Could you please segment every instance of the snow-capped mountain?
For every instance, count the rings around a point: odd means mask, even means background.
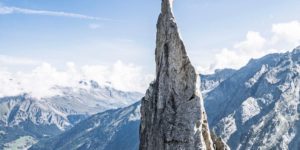
[[[45,101],[50,105],[66,113],[77,114],[85,114],[89,115],[105,111],[105,110],[123,107],[128,106],[140,100],[143,94],[136,92],[126,92],[117,90],[109,86],[100,86],[97,82],[90,80],[92,81],[79,81],[80,86],[76,87],[54,87],[56,91],[57,89],[61,94],[48,98],[41,99]]]
[[[299,149],[300,141],[300,121],[299,117],[300,97],[300,47],[293,51],[282,54],[271,54],[259,59],[252,60],[244,67],[236,71],[232,71],[228,74],[222,75],[209,75],[202,77],[202,88],[207,87],[212,90],[206,94],[205,100],[205,104],[211,128],[215,133],[228,143],[232,149]],[[139,114],[139,103],[123,109],[111,110],[95,115],[88,119],[83,121],[70,130],[60,135],[45,141],[39,143],[33,148],[39,150],[44,149],[50,145],[55,145],[58,147],[50,147],[50,149],[72,149],[89,148],[93,149],[95,145],[99,149],[137,149],[138,142]],[[72,147],[73,144],[78,147]],[[113,145],[118,147],[109,147]]]
[[[61,94],[51,97],[47,97],[38,99],[30,96],[29,94],[24,94],[17,96],[13,96],[0,98],[0,132],[4,134],[0,134],[0,149],[6,146],[5,144],[16,141],[23,137],[31,137],[35,142],[45,137],[51,137],[60,133],[71,127],[80,121],[94,114],[105,111],[109,109],[114,109],[127,106],[136,102],[142,97],[142,94],[135,92],[125,92],[114,89],[108,86],[100,86],[94,81],[80,81],[77,87],[52,87]]]
[[[71,129],[67,131],[62,134],[44,141],[42,141],[30,148],[30,150],[71,150],[75,149],[92,150],[122,150],[120,149],[131,150],[138,149],[139,141],[139,135],[140,113],[140,101],[130,106],[120,109],[110,110],[94,115],[87,119],[81,122],[76,125]]]
[[[237,71],[230,77],[224,81],[217,87],[206,95],[205,103],[210,125],[216,134],[220,136],[229,144],[232,149],[299,149],[300,147],[300,99],[300,46],[293,51],[282,54],[271,54],[259,59],[252,60],[244,67]]]

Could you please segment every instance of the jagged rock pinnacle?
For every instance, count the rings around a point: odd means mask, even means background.
[[[198,83],[198,76],[188,57],[183,43],[180,37],[172,10],[173,0],[162,0],[162,8],[157,25],[157,31],[155,57],[156,63],[156,79],[150,86],[145,96],[142,100],[141,113],[140,140],[140,150],[175,150],[182,149],[186,150],[213,149],[213,146],[206,118],[206,115],[201,94],[196,83]]]

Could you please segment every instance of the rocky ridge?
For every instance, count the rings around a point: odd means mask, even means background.
[[[291,52],[270,54],[258,59],[253,59],[245,66],[236,72],[229,78],[225,80],[216,88],[207,94],[205,98],[205,104],[209,118],[209,122],[210,126],[214,132],[225,140],[232,149],[299,149],[300,109],[300,46]]]

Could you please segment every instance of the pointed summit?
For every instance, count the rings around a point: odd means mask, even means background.
[[[163,0],[162,5],[162,9],[161,7],[162,11],[161,9],[162,14],[172,14],[172,12],[173,0]]]
[[[209,128],[207,123],[205,110],[203,104],[203,100],[200,91],[197,87],[200,87],[195,83],[198,83],[198,76],[188,57],[182,40],[181,40],[172,10],[173,0],[162,0],[162,8],[157,25],[157,31],[155,57],[156,63],[156,79],[150,86],[145,96],[142,100],[141,113],[140,140],[140,150],[174,150],[181,149],[194,150],[205,149],[209,150],[213,149]]]

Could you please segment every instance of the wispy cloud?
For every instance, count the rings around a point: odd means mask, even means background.
[[[94,20],[107,21],[112,21],[112,19],[107,18],[103,18],[91,16],[76,13],[72,13],[60,11],[56,11],[40,10],[31,9],[15,7],[1,6],[0,7],[0,15],[18,14],[36,15],[54,16],[61,17],[77,18],[80,19]]]
[[[71,62],[66,63],[66,67],[58,69],[54,66],[50,64],[45,62],[41,63],[36,66],[31,70],[23,71],[19,71],[15,72],[5,68],[9,67],[9,64],[4,64],[0,68],[0,97],[7,96],[11,96],[18,95],[22,93],[30,93],[34,97],[38,98],[51,96],[56,95],[61,93],[52,88],[56,86],[79,87],[78,82],[81,80],[92,80],[96,81],[101,85],[106,85],[110,86],[119,90],[128,91],[138,91],[143,93],[154,78],[155,77],[151,74],[146,73],[142,67],[135,65],[131,63],[125,63],[121,61],[117,61],[113,64],[109,65],[92,65],[78,66]],[[20,62],[14,60],[10,60],[15,64],[30,64],[32,61],[19,60]],[[1,58],[0,60],[0,66],[1,64]]]

